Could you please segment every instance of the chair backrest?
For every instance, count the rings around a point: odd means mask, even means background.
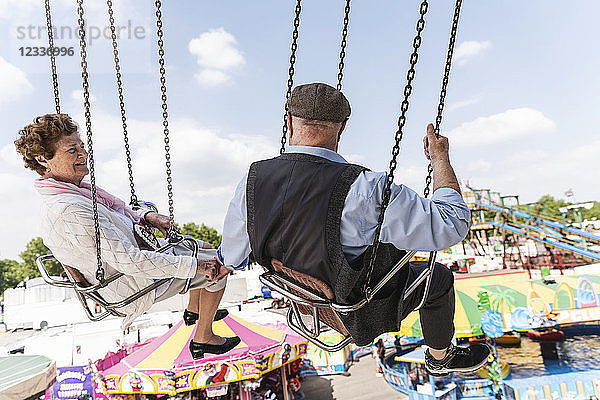
[[[93,285],[88,281],[87,280],[80,271],[73,267],[67,265],[63,265],[64,268],[66,272],[71,279],[71,280],[77,284],[81,287],[89,287]]]
[[[278,260],[272,258],[271,262],[274,272],[292,281],[306,290],[315,294],[318,296],[327,298],[329,300],[334,300],[335,297],[332,289],[324,282],[307,274],[297,271],[285,266]],[[328,326],[347,337],[348,332],[336,312],[329,308],[318,308],[319,319]],[[312,308],[303,304],[297,303],[298,308],[301,313],[307,315],[312,315]],[[303,294],[290,287],[289,291],[303,298]]]

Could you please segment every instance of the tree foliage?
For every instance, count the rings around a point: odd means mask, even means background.
[[[28,278],[33,278],[41,276],[37,267],[36,262],[37,258],[42,255],[51,254],[50,250],[44,245],[41,238],[37,237],[28,242],[24,251],[20,253],[21,262],[8,259],[0,260],[0,294],[4,292],[7,288],[14,288],[20,282]],[[62,272],[62,268],[58,262],[52,260],[44,263],[50,275],[58,276]]]
[[[21,280],[17,276],[18,271],[20,267],[19,262],[9,259],[0,260],[0,297],[6,289],[10,288],[14,288]]]
[[[562,214],[559,209],[574,204],[560,199],[556,199],[549,195],[544,195],[535,203],[528,205],[530,212],[551,217],[555,219],[562,220]],[[600,202],[594,202],[594,206],[589,210],[583,208],[579,209],[583,220],[587,220],[600,219]],[[566,216],[566,219],[572,222],[578,222],[574,211],[570,211]],[[527,211],[527,206],[521,206],[523,210]]]
[[[181,229],[181,233],[185,235],[189,235],[195,238],[209,243],[215,248],[216,248],[221,244],[222,236],[218,234],[217,230],[202,224],[199,227],[196,223],[190,222],[183,225]]]
[[[41,276],[37,267],[36,262],[37,258],[43,255],[51,254],[51,252],[44,244],[42,238],[38,237],[33,239],[26,245],[26,249],[20,254],[20,258],[22,259],[20,275],[21,279],[37,277]],[[53,276],[59,276],[63,271],[59,263],[53,260],[44,263],[49,274]]]

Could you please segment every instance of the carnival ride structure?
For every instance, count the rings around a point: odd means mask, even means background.
[[[524,211],[518,203],[518,196],[502,196],[496,192],[468,187],[465,198],[472,213],[471,236],[471,244],[478,253],[487,253],[486,248],[488,238],[494,241],[500,234],[501,238],[503,262],[505,268],[516,267],[532,268],[545,266],[562,268],[575,266],[593,262],[600,262],[600,236],[577,227],[567,225],[566,221],[560,222],[547,216]],[[545,250],[534,256],[522,255],[519,244],[519,239],[530,240],[540,244]],[[504,200],[509,197],[517,199],[517,205],[507,205]]]

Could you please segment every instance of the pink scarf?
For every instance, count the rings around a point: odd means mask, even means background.
[[[52,178],[42,179],[35,179],[34,186],[40,194],[45,195],[68,194],[74,194],[83,196],[91,200],[91,184],[82,181],[79,186],[69,183],[56,180]],[[100,188],[96,186],[96,193],[97,201],[113,211],[118,212],[128,217],[135,223],[139,223],[140,219],[139,215],[126,205],[123,201]]]

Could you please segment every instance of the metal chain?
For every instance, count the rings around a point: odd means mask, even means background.
[[[364,287],[365,296],[369,300],[371,290],[370,283],[379,245],[379,240],[383,223],[385,211],[388,205],[391,194],[391,186],[394,180],[394,173],[397,166],[396,159],[400,150],[400,143],[403,137],[403,130],[406,120],[406,114],[409,108],[409,98],[412,92],[412,83],[416,74],[415,67],[418,61],[418,51],[422,41],[421,34],[425,26],[425,15],[428,9],[428,0],[423,0],[419,10],[420,16],[416,25],[416,35],[413,40],[413,51],[409,60],[410,66],[407,73],[407,81],[404,90],[404,98],[401,104],[401,114],[398,120],[398,128],[395,134],[395,143],[392,150],[392,158],[389,165],[389,171],[384,189],[382,202],[375,234],[371,256]]]
[[[339,59],[340,59],[338,67],[339,67],[339,71],[337,76],[338,80],[337,86],[337,90],[342,91],[343,70],[345,65],[344,62],[346,54],[347,39],[349,22],[350,4],[351,0],[346,0],[345,11],[343,22],[342,36],[340,50]]]
[[[96,278],[100,283],[104,283],[105,273],[102,263],[100,244],[100,234],[96,190],[93,146],[92,139],[92,134],[89,87],[89,75],[87,69],[87,56],[85,32],[85,24],[83,4],[83,0],[77,0],[78,25],[79,29],[79,39],[82,75],[82,81],[84,104],[84,111],[86,128],[87,140],[88,163],[90,168],[90,176],[91,192],[95,233],[95,239],[97,263]]]
[[[299,31],[301,8],[301,0],[297,0],[295,10],[295,15],[293,23],[293,27],[294,27],[292,35],[291,52],[289,60],[288,78],[287,85],[285,109],[283,120],[281,144],[280,153],[281,154],[285,153],[285,148],[287,137],[288,128],[287,121],[287,111],[288,113],[287,101],[291,94],[294,82],[293,77],[295,72],[295,68],[297,45],[297,40],[299,35]]]
[[[168,194],[169,216],[170,221],[169,234],[169,240],[175,236],[174,208],[173,203],[173,192],[171,170],[170,146],[168,120],[166,76],[165,61],[164,55],[165,55],[163,38],[164,34],[162,29],[163,25],[162,21],[161,0],[155,0],[156,12],[157,39],[159,60],[160,85],[162,105],[163,126],[165,150],[166,177]]]
[[[440,127],[442,120],[446,94],[452,62],[460,14],[462,4],[462,0],[456,0],[452,24],[444,71],[437,112],[434,131],[437,138],[439,138],[440,132]],[[428,174],[425,181],[424,197],[428,197],[430,192],[430,187],[432,180],[433,168],[431,162],[428,165]]]
[[[47,27],[48,41],[49,45],[48,52],[50,56],[51,75],[52,79],[53,88],[55,105],[56,113],[60,115],[60,105],[59,86],[57,70],[56,65],[56,60],[53,33],[53,27],[51,15],[50,0],[45,0],[45,10]]]
[[[132,168],[131,153],[129,143],[127,122],[122,82],[122,78],[117,39],[114,16],[113,5],[112,0],[107,0],[107,5],[109,20],[109,26],[111,33],[115,70],[118,97],[122,123],[123,133],[123,137],[125,149],[129,180],[130,190],[131,194],[130,199],[130,204],[132,205],[136,204],[138,200],[135,191],[134,181]]]

